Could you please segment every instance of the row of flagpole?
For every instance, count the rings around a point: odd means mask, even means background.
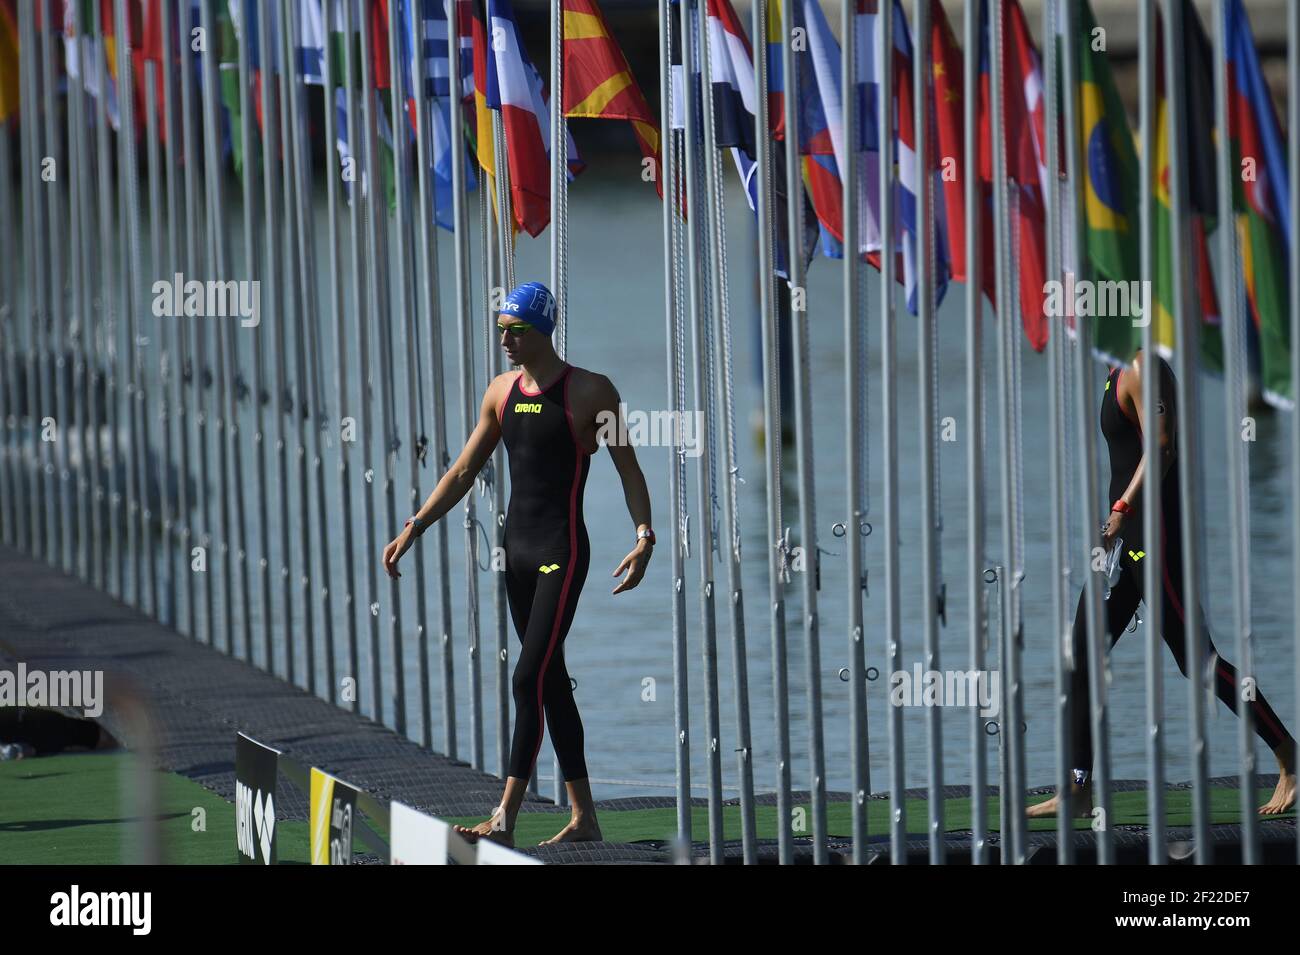
[[[185,61],[145,70],[147,188],[142,199],[136,154],[132,69],[121,69],[115,185],[107,97],[93,94],[96,211],[88,196],[91,145],[84,116],[91,75],[102,92],[108,77],[102,44],[70,85],[66,154],[56,126],[50,29],[37,31],[32,5],[19,4],[24,114],[44,122],[21,124],[25,244],[24,285],[32,302],[25,340],[6,333],[5,375],[10,420],[18,413],[18,346],[25,344],[27,404],[78,430],[79,470],[66,440],[38,443],[35,419],[28,454],[9,425],[4,468],[6,538],[181,626],[179,582],[187,612],[184,630],[225,651],[255,662],[252,537],[259,553],[262,665],[275,672],[272,593],[278,575],[285,676],[339,702],[325,460],[328,435],[304,76],[296,68],[259,85],[265,131],[259,184],[252,129],[249,21],[237,28],[244,264],[247,278],[261,277],[276,327],[270,341],[251,335],[252,388],[233,326],[145,321],[145,260],[158,275],[201,270],[223,279],[234,274],[219,144],[216,5],[201,3],[201,92]],[[339,439],[348,673],[361,672],[355,608],[368,616],[371,715],[408,733],[403,661],[408,657],[400,593],[395,580],[383,598],[371,552],[353,539],[352,489],[361,484],[367,541],[398,525],[399,457],[406,454],[415,507],[425,442],[423,367],[432,367],[433,408],[444,408],[433,190],[428,168],[429,101],[417,93],[415,173],[405,136],[396,136],[396,212],[392,224],[380,198],[377,98],[359,98],[354,73],[371,77],[370,23],[355,0],[332,0],[323,7],[360,30],[360,64],[346,44],[343,82],[347,130],[370,184],[354,181],[348,202],[349,308],[344,308],[338,174],[331,157],[328,183],[329,327],[333,330],[338,409],[351,407],[346,360],[358,358],[363,447]],[[684,404],[683,315],[688,312],[697,405],[714,409],[705,420],[711,446],[723,457],[723,533],[715,532],[715,455],[697,459],[699,561],[710,846],[716,862],[724,849],[713,547],[726,548],[744,855],[757,853],[719,152],[712,95],[696,100],[694,73],[709,77],[714,40],[705,3],[678,8],[683,77],[680,135],[674,131],[670,5],[661,3],[666,304],[670,407]],[[1072,342],[1057,334],[1048,353],[1052,427],[1050,463],[1057,488],[1073,478],[1080,490],[1071,516],[1066,493],[1052,493],[1053,623],[1058,627],[1058,782],[1068,790],[1069,707],[1088,705],[1096,753],[1095,791],[1103,820],[1110,815],[1104,612],[1097,573],[1086,573],[1087,660],[1072,659],[1066,597],[1071,567],[1091,564],[1069,541],[1095,539],[1097,446],[1089,322],[1077,321]],[[993,140],[1002,525],[997,560],[1003,793],[1025,791],[1018,347],[1010,202],[1003,136]],[[856,154],[843,183],[850,772],[854,861],[866,861],[870,793],[866,695],[866,646],[873,636],[863,620],[863,426],[858,393],[868,375],[859,348],[868,312],[856,250],[865,188]],[[766,539],[779,819],[793,813],[776,328],[774,158],[765,56],[755,63],[759,308],[765,383]],[[975,168],[979,25],[973,3],[966,13],[966,308],[971,668],[986,669],[981,202]],[[1197,385],[1192,347],[1176,348],[1194,809],[1198,861],[1210,861],[1204,634],[1199,620]],[[918,256],[921,578],[925,669],[938,670],[941,583],[933,398],[935,264],[931,176],[920,177]],[[1225,299],[1232,610],[1242,672],[1252,674],[1246,451],[1238,436],[1245,399],[1239,285]],[[898,379],[893,255],[881,254],[881,385],[885,443],[885,645],[892,669],[901,670],[897,472]],[[685,563],[690,556],[684,459],[672,461],[672,582],[679,836],[689,837],[690,762]],[[1064,96],[1066,190],[1046,196],[1049,275],[1087,275],[1076,97]],[[460,122],[451,122],[456,326],[460,335],[460,404],[467,430],[476,418],[464,139]],[[803,578],[812,817],[816,861],[827,861],[816,571]],[[793,307],[799,519],[811,565],[820,560],[813,495],[807,307]],[[485,765],[477,568],[480,524],[473,492],[464,501],[471,762]],[[551,109],[551,280],[557,296],[563,353],[567,329],[567,137],[562,109]],[[501,122],[496,117],[495,216],[482,192],[487,319],[493,293],[510,282],[513,240]],[[1149,795],[1154,819],[1163,819],[1159,606],[1147,607],[1146,685]],[[432,746],[433,692],[424,557],[414,555],[419,708],[424,746]],[[944,862],[944,789],[940,711],[927,712],[930,861]],[[891,859],[906,861],[905,766],[901,709],[890,708]],[[1173,142],[1187,119],[1178,45],[1184,4],[1165,0],[1165,64]],[[297,63],[297,18],[258,4],[259,63]],[[796,0],[781,0],[786,169],[794,175],[797,147],[795,54],[789,49]],[[440,573],[444,749],[455,756],[454,653],[448,575]],[[975,861],[986,861],[984,725],[977,715],[971,737],[972,821]],[[1143,158],[1154,155],[1154,31],[1141,30],[1139,124]],[[1239,733],[1246,859],[1258,859],[1258,831],[1253,822],[1254,736],[1244,707]],[[507,651],[502,580],[495,579],[498,749],[504,764]],[[860,58],[857,4],[844,3],[842,103],[855,104]],[[894,135],[880,129],[879,230],[894,235]],[[916,154],[927,164],[933,150],[929,70],[915,70]],[[1023,801],[1003,799],[1003,859],[1024,862],[1028,847]],[[1189,248],[1187,174],[1179,149],[1171,150],[1171,193],[1179,248]],[[802,207],[790,196],[784,224],[789,285],[799,292],[806,277],[798,240]],[[1195,342],[1200,317],[1186,306],[1191,276],[1183,256],[1175,256],[1178,342]],[[1216,114],[1227,129],[1227,57],[1224,0],[1216,1]],[[241,390],[251,390],[256,495],[242,491]],[[269,506],[272,480],[264,385],[275,421],[280,567],[272,567]],[[1158,481],[1148,481],[1146,593],[1156,592]],[[1219,137],[1219,203],[1223,222],[1233,221],[1231,142]],[[1004,88],[1004,3],[993,3],[992,89]],[[563,6],[551,0],[552,90],[562,88]],[[930,63],[930,0],[917,0],[914,17],[917,64]],[[1156,457],[1154,374],[1143,375],[1144,445]],[[1153,241],[1149,176],[1143,176],[1142,269],[1150,277]],[[498,454],[489,473],[495,527],[487,539],[499,547],[504,475]],[[131,63],[132,38],[126,0],[114,0],[119,62]],[[1078,24],[1079,2],[1045,3],[1045,44],[1057,24]],[[879,7],[875,56],[888,63],[893,49],[892,3]],[[458,14],[447,18],[451,90],[461,89]],[[1070,701],[1065,693],[1070,667],[1089,666],[1092,699]],[[42,158],[68,166],[69,192],[39,185]],[[396,123],[405,114],[398,54],[390,61],[391,111]],[[326,54],[326,151],[332,158],[337,116]],[[1079,87],[1078,47],[1064,43],[1062,77],[1066,91]],[[1221,260],[1228,276],[1237,275],[1236,230],[1223,227]],[[220,591],[211,573],[193,574],[194,546],[219,557]],[[1295,115],[1297,18],[1289,17],[1291,111]],[[447,463],[445,420],[434,423],[433,456],[440,471]],[[1105,822],[1098,830],[1099,859],[1113,861],[1113,839]],[[65,349],[73,346],[72,408],[65,407]],[[1062,862],[1070,859],[1072,826],[1063,812],[1059,836]],[[357,608],[355,559],[367,563],[365,602]],[[765,37],[768,4],[754,3],[753,37]],[[1067,418],[1065,383],[1072,378],[1074,432],[1057,428]],[[386,24],[390,49],[399,49],[399,4]],[[844,111],[844,139],[852,145],[862,116]],[[447,527],[438,524],[438,567],[448,567]],[[156,337],[160,363],[154,380],[142,363]],[[791,828],[779,826],[779,857],[791,861]],[[879,95],[893,103],[893,70],[882,69]],[[16,329],[14,279],[6,281],[9,330]],[[381,638],[387,636],[393,686],[384,685]],[[191,440],[197,448],[196,502],[188,478]],[[100,441],[98,402],[102,382],[109,430]],[[407,385],[406,422],[396,404],[399,371]],[[1005,126],[1002,96],[993,96],[993,130]],[[317,688],[317,650],[324,647],[327,688]],[[1057,140],[1048,136],[1048,167],[1056,184]],[[1056,129],[1057,96],[1049,93],[1046,129]],[[1163,861],[1163,830],[1152,836],[1152,862]],[[430,335],[428,362],[415,349],[424,327]],[[1047,54],[1049,92],[1057,86],[1054,50]],[[165,149],[159,149],[155,104],[162,105]],[[1143,350],[1152,354],[1153,327],[1143,328]],[[158,467],[150,469],[150,446],[162,446]],[[164,33],[170,37],[171,4],[164,4]],[[1149,27],[1155,0],[1139,5]],[[423,54],[412,69],[422,90]],[[377,515],[372,482],[385,497]]]

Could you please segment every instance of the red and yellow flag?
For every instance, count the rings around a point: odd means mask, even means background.
[[[563,0],[563,108],[566,117],[627,120],[631,123],[643,156],[653,160],[656,189],[662,199],[660,132],[645,98],[633,77],[625,56],[610,32],[604,17],[595,0]]]

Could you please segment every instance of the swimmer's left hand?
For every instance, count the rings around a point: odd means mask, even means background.
[[[628,575],[613,589],[612,593],[616,594],[636,587],[644,575],[652,550],[652,546],[643,540],[636,548],[627,555],[611,575],[618,578],[626,569]]]

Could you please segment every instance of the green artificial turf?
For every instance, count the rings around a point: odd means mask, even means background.
[[[0,864],[112,864],[129,861],[134,829],[120,797],[135,761],[127,752],[66,755],[0,763]],[[159,770],[160,814],[164,860],[176,864],[231,864],[236,862],[234,805],[183,776]],[[670,841],[676,832],[675,808],[603,811],[599,817],[605,839],[613,842]],[[516,845],[528,846],[553,836],[567,820],[563,813],[522,813],[517,822]],[[277,824],[280,862],[305,864],[309,859],[307,822],[282,821]],[[1111,826],[1146,824],[1146,792],[1114,793]],[[1209,793],[1213,823],[1233,823],[1241,821],[1237,790],[1213,788]],[[1191,825],[1191,793],[1186,789],[1166,793],[1166,816],[1169,827]],[[970,828],[970,799],[954,798],[945,801],[945,830],[954,831]],[[851,835],[850,803],[828,802],[828,831],[833,835]],[[876,835],[887,832],[889,805],[884,799],[868,802],[868,830]],[[926,800],[910,799],[906,805],[908,832],[926,832]],[[759,838],[776,838],[776,809],[771,805],[755,807]],[[724,808],[724,836],[729,839],[740,837],[740,807]],[[693,809],[692,828],[696,840],[707,836],[707,808]],[[805,813],[795,835],[811,835],[810,806],[802,804]],[[989,798],[988,828],[998,829],[998,800]],[[1055,819],[1030,820],[1030,830],[1054,830]],[[483,820],[475,817],[453,817],[446,821],[471,826]],[[1261,805],[1271,793],[1260,788],[1256,802]],[[354,852],[367,851],[359,838],[354,838]],[[1091,819],[1077,819],[1075,828],[1088,828]],[[199,828],[197,809],[204,810],[203,827]]]
[[[605,840],[624,843],[651,840],[670,841],[676,834],[676,809],[666,808],[599,812],[599,820]],[[568,819],[557,813],[521,813],[517,820],[516,846],[533,845],[556,834]],[[1111,826],[1147,823],[1145,791],[1116,793],[1112,795]],[[1210,789],[1211,814],[1213,823],[1240,823],[1238,790]],[[1190,790],[1166,792],[1166,826],[1192,825]],[[946,799],[944,822],[945,831],[970,830],[970,798]],[[828,833],[848,837],[853,833],[849,801],[827,803]],[[906,805],[907,831],[920,834],[927,831],[927,800],[910,798]],[[889,803],[885,800],[871,800],[868,804],[868,830],[880,835],[888,831]],[[776,839],[776,807],[756,806],[755,819],[758,838]],[[723,815],[724,839],[739,839],[742,831],[739,806],[726,806]],[[692,834],[697,839],[707,838],[708,809],[699,807],[692,809]],[[988,800],[987,826],[992,831],[999,829],[999,805],[996,796]],[[796,824],[795,835],[811,835],[811,805],[803,802],[802,829]],[[1057,824],[1054,818],[1029,820],[1029,830],[1054,830]],[[462,825],[476,825],[482,818],[458,817],[447,820]],[[1259,789],[1255,804],[1262,805],[1271,795],[1271,789]],[[1074,828],[1085,829],[1092,825],[1091,818],[1079,818]],[[1269,818],[1295,817],[1294,810],[1284,815]],[[1044,797],[1031,797],[1035,803]]]
[[[133,860],[130,852],[134,837],[129,810],[123,806],[122,793],[135,764],[132,755],[121,752],[97,752],[0,762],[0,864],[116,864]],[[165,862],[183,864],[230,864],[236,862],[236,822],[233,804],[183,776],[159,771],[158,776],[163,854]],[[288,821],[278,823],[280,862],[308,862],[308,823]]]

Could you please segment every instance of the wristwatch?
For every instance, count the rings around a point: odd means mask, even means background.
[[[647,527],[638,531],[637,540],[648,540],[652,547],[656,542],[654,531],[650,528]]]
[[[404,524],[404,528],[408,526],[415,525],[415,528],[417,535],[422,534],[426,528],[425,526],[420,523],[416,516],[413,515],[407,518]]]
[[[1133,509],[1131,505],[1119,498],[1112,506],[1111,511],[1117,513],[1128,515],[1132,512]]]

